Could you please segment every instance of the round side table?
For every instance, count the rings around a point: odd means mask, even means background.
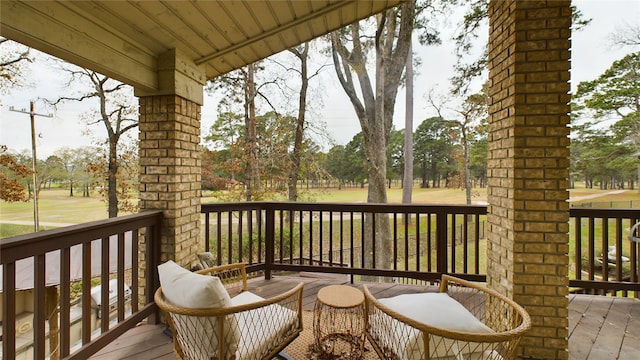
[[[320,359],[362,359],[365,337],[365,318],[364,295],[359,289],[345,285],[333,285],[322,288],[318,293],[315,305],[313,328],[315,341],[314,352]]]

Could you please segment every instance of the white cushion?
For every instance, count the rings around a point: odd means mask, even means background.
[[[194,309],[205,309],[216,308],[230,305],[231,301],[229,296],[221,281],[218,277],[193,273],[170,260],[158,266],[158,272],[163,293],[168,301],[177,306]]]
[[[210,309],[231,306],[231,300],[220,279],[214,276],[193,273],[170,260],[158,266],[158,272],[163,293],[168,302],[180,307],[195,309]],[[211,319],[174,314],[176,331],[185,335],[181,340],[192,344],[188,348],[194,349],[194,357],[207,359],[217,357],[218,349],[218,333],[219,327],[217,319]],[[232,358],[236,353],[240,336],[234,315],[230,315],[225,318],[225,359]]]
[[[455,332],[474,333],[490,333],[495,332],[480,321],[461,304],[445,293],[420,293],[418,294],[407,294],[378,300],[384,305],[398,313],[427,325]],[[423,333],[405,324],[399,324],[403,329],[394,329],[389,333],[385,333],[382,317],[388,315],[380,313],[370,316],[371,330],[377,333],[377,337],[389,347],[402,359],[422,359],[425,352],[423,338]],[[469,342],[460,342],[431,334],[427,334],[429,338],[430,358],[452,358],[456,359],[497,358],[492,356],[486,357],[488,345]],[[397,334],[404,334],[402,339],[393,337]]]
[[[244,312],[238,313],[236,317],[239,329],[243,329],[238,351],[238,359],[260,359],[264,357],[268,351],[279,345],[283,337],[285,336],[298,326],[298,317],[296,312],[277,304],[274,304]],[[265,299],[250,292],[243,292],[231,299],[231,301],[234,306],[247,304],[263,300]]]
[[[446,293],[419,293],[417,294],[406,294],[378,300],[384,305],[405,316],[422,323],[435,327],[457,332],[480,333],[489,333],[494,331],[480,321],[461,304]]]

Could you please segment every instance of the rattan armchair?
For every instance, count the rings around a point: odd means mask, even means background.
[[[273,358],[298,336],[302,329],[302,301],[303,282],[279,295],[266,299],[260,297],[247,291],[247,278],[244,264],[239,263],[204,269],[196,272],[198,274],[209,274],[219,278],[230,296],[231,306],[203,309],[187,308],[176,306],[167,300],[161,286],[156,292],[154,299],[159,308],[167,315],[167,320],[174,336],[174,351],[182,359],[264,360]]]
[[[530,316],[520,305],[500,294],[481,285],[443,274],[439,292],[401,295],[398,297],[386,299],[376,299],[366,286],[363,286],[367,315],[367,337],[381,359],[405,359],[409,360],[444,359],[467,360],[476,359],[508,360],[517,358],[517,347],[522,337],[531,327]],[[431,316],[440,318],[430,323],[425,323],[425,319]],[[428,303],[435,300],[447,304]]]

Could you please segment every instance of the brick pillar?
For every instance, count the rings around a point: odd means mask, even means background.
[[[193,261],[200,246],[200,231],[201,155],[199,146],[200,138],[200,105],[177,95],[158,95],[139,97],[140,157],[140,209],[164,209],[164,217],[161,229],[161,262],[171,260],[188,267]]]
[[[571,10],[569,0],[539,1],[491,0],[489,4],[490,31],[489,48],[490,87],[488,177],[488,285],[523,305],[532,317],[533,328],[521,342],[520,355],[526,358],[568,359],[568,211],[569,139],[569,87]]]
[[[204,66],[194,64],[192,60],[176,49],[170,49],[156,59],[157,81],[158,87],[154,89],[135,88],[135,92],[139,99],[139,159],[140,163],[139,180],[139,205],[141,210],[156,209],[163,210],[163,220],[160,231],[161,239],[160,262],[172,260],[189,269],[196,261],[196,253],[201,249],[200,232],[201,163],[200,140],[200,126],[201,106],[203,102],[203,86],[206,81]],[[146,257],[143,238],[140,245],[139,261],[142,270],[146,269]],[[140,295],[143,299],[146,289],[141,289]],[[140,278],[140,283],[144,285],[144,278]],[[143,270],[140,276],[145,276]]]

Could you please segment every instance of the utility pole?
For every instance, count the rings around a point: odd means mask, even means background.
[[[10,107],[10,111],[28,114],[30,115],[31,127],[32,149],[32,172],[33,189],[34,211],[34,231],[39,232],[38,200],[37,170],[36,145],[35,120],[35,116],[39,116],[51,118],[54,116],[51,114],[39,114],[35,112],[34,107],[34,101],[30,101],[30,111],[26,111],[25,109],[20,110],[16,110],[14,107]]]

